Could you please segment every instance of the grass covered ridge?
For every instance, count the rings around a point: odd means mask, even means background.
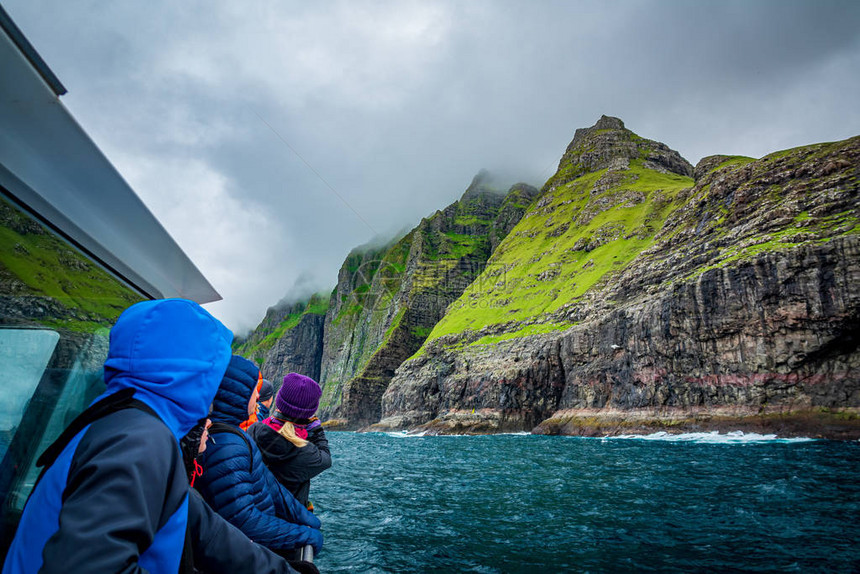
[[[859,233],[856,199],[859,185],[856,167],[860,162],[860,137],[839,142],[816,144],[774,153],[757,160],[742,156],[724,156],[698,180],[653,168],[646,147],[638,159],[628,154],[625,161],[593,172],[576,171],[584,167],[575,155],[566,156],[558,173],[549,180],[522,220],[496,249],[485,270],[448,309],[419,352],[438,338],[447,346],[487,344],[571,325],[559,311],[619,277],[635,262],[638,271],[666,277],[663,287],[676,280],[693,280],[703,271],[769,253]],[[591,153],[588,140],[580,143],[581,153]]]
[[[523,321],[542,323],[543,318],[582,296],[611,274],[621,270],[642,251],[653,244],[655,233],[660,230],[668,214],[677,207],[678,192],[693,185],[693,179],[671,173],[663,173],[643,167],[643,160],[632,160],[628,170],[612,171],[604,169],[581,176],[557,188],[537,201],[497,249],[485,270],[452,306],[431,333],[427,341],[447,335],[479,330],[485,327]],[[565,328],[565,324],[553,324],[545,329],[521,327],[508,334],[480,338],[475,344],[486,344],[539,331]]]
[[[694,279],[707,271],[761,255],[818,243],[825,243],[837,237],[860,234],[860,214],[855,203],[860,183],[855,169],[860,157],[860,136],[844,141],[803,146],[770,154],[758,160],[737,156],[717,165],[696,189],[685,209],[673,217],[671,234],[661,239],[665,242],[673,236],[678,237],[691,252],[708,253],[709,263],[679,276],[684,280]],[[744,167],[743,177],[736,177],[733,172],[739,167]]]

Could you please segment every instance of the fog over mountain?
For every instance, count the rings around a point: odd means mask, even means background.
[[[4,7],[69,90],[62,101],[225,299],[207,307],[238,333],[253,327],[296,284],[309,291],[331,288],[346,254],[355,246],[397,233],[460,197],[478,170],[485,168],[539,187],[553,173],[576,128],[591,125],[603,114],[621,117],[631,130],[666,143],[694,164],[703,156],[724,153],[759,157],[772,151],[860,134],[860,33],[860,3],[844,1],[563,2],[559,1],[383,2],[166,2],[129,3],[46,0],[3,0]]]

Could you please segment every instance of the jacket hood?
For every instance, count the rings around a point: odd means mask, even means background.
[[[233,355],[230,360],[214,399],[212,412],[210,418],[214,422],[220,422],[238,426],[249,418],[248,409],[248,404],[258,381],[260,370],[253,362],[238,355]]]
[[[111,331],[108,358],[104,365],[104,376],[107,387],[105,396],[126,388],[135,388],[135,397],[150,406],[178,439],[188,433],[197,422],[207,414],[231,356],[232,332],[195,302],[182,299],[167,299],[142,302],[129,307],[119,318]]]

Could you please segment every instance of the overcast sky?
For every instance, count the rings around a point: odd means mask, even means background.
[[[721,153],[761,156],[780,149],[860,135],[860,2],[852,1],[502,1],[219,1],[3,0],[3,5],[69,91],[62,101],[225,299],[206,307],[238,333],[254,327],[297,281],[327,291],[334,286],[340,264],[352,247],[408,226],[459,198],[479,169],[504,170],[512,177],[539,186],[553,173],[576,128],[590,126],[603,114],[618,116],[638,135],[664,142],[694,164],[704,156]]]

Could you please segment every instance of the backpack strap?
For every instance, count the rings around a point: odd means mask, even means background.
[[[253,467],[253,450],[246,433],[239,428],[225,423],[215,422],[209,426],[209,434],[218,433],[231,433],[240,436],[245,442],[249,452],[250,464],[249,471],[252,471]]]
[[[142,411],[160,420],[158,416],[153,409],[141,401],[133,398],[136,389],[127,388],[119,391],[90,406],[81,413],[72,421],[55,441],[47,448],[37,460],[36,467],[43,467],[31,493],[35,492],[35,487],[73,438],[89,425],[106,416],[125,409],[134,408]],[[186,526],[185,541],[180,560],[179,574],[191,574],[196,571],[193,567],[193,549],[191,537],[190,526]]]
[[[36,467],[43,467],[36,484],[51,466],[74,437],[90,424],[110,414],[129,408],[135,408],[143,411],[157,418],[156,414],[149,406],[133,397],[135,389],[127,388],[119,391],[90,406],[82,412],[73,420],[53,443],[41,454],[36,463]]]

